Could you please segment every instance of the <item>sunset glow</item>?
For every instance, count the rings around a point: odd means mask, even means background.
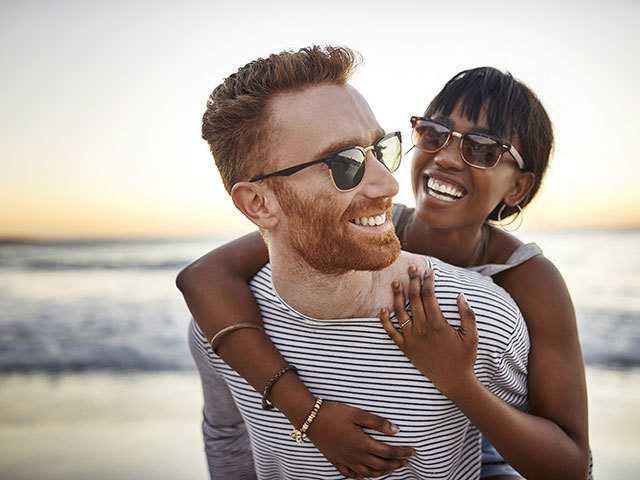
[[[150,3],[122,3],[116,9],[100,2],[8,2],[1,7],[0,34],[4,70],[0,82],[5,99],[0,118],[0,139],[3,173],[0,177],[0,237],[89,237],[213,235],[227,237],[253,229],[228,199],[199,128],[208,93],[226,76],[257,56],[314,43],[347,45],[363,53],[365,63],[351,82],[365,95],[382,125],[389,130],[401,129],[408,140],[408,115],[421,113],[430,99],[456,71],[485,64],[510,71],[537,92],[554,122],[557,144],[550,170],[537,200],[525,211],[526,228],[634,228],[640,226],[640,194],[636,147],[633,143],[640,128],[635,81],[640,75],[639,2],[625,1],[613,10],[598,2],[583,2],[578,12],[557,2],[522,4],[502,2],[478,11],[469,3],[431,5],[417,1],[399,2],[388,8],[373,7],[369,2],[320,2],[302,9],[296,2],[280,3],[282,28],[262,21],[276,7],[265,2],[246,9],[240,5],[188,2],[156,8]],[[396,200],[412,205],[408,159],[397,174],[401,192]],[[552,5],[555,15],[546,15]]]

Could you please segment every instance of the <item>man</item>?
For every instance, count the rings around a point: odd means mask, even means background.
[[[293,53],[287,52],[247,64],[213,91],[203,123],[203,136],[208,141],[226,187],[240,211],[259,227],[269,248],[270,263],[257,274],[251,285],[262,313],[266,333],[316,397],[348,403],[386,417],[402,429],[396,436],[382,437],[388,444],[412,444],[417,454],[386,478],[478,478],[480,466],[480,434],[456,406],[416,369],[390,339],[377,318],[380,309],[394,304],[389,284],[407,271],[409,265],[428,265],[433,271],[439,300],[447,303],[446,287],[464,291],[470,305],[485,304],[479,325],[478,378],[500,397],[517,406],[525,404],[528,343],[525,325],[515,305],[491,281],[433,260],[401,252],[390,219],[391,198],[399,189],[390,172],[399,160],[399,136],[383,133],[364,98],[346,82],[353,67],[353,55],[345,48],[312,48]],[[216,355],[198,326],[192,323],[191,348],[202,377],[206,403],[213,370],[223,375],[248,427],[257,475],[262,479],[342,478],[338,472],[309,441],[299,445],[290,438],[292,426],[280,412],[261,408],[261,396]],[[460,324],[456,313],[444,314],[453,325]],[[307,419],[310,423],[321,404],[317,401]],[[303,440],[301,425],[297,425],[293,437]],[[498,328],[507,335],[490,334]]]

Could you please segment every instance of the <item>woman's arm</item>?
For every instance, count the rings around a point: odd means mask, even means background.
[[[519,285],[513,294],[523,313],[536,318],[532,321],[538,330],[532,336],[533,346],[531,355],[530,413],[522,412],[497,397],[478,381],[473,369],[477,346],[477,335],[473,313],[462,297],[457,300],[461,318],[461,329],[452,328],[443,317],[434,294],[432,274],[426,277],[422,285],[415,272],[410,272],[412,278],[409,290],[413,316],[411,328],[399,332],[389,323],[387,313],[381,316],[387,331],[418,369],[429,378],[447,397],[451,399],[493,444],[510,464],[529,480],[544,479],[586,479],[589,453],[586,418],[586,393],[583,368],[572,306],[562,279],[551,263],[544,259],[534,259],[522,265],[519,274],[514,272],[504,284],[511,287],[513,281]],[[394,286],[394,306],[400,316],[404,315],[404,297],[400,288]],[[534,358],[542,353],[550,356],[544,359]],[[553,332],[543,331],[542,321]],[[550,320],[540,321],[541,314]]]
[[[197,260],[179,273],[176,282],[194,318],[207,337],[211,338],[223,328],[241,322],[252,322],[262,325],[259,309],[248,285],[249,281],[268,260],[268,250],[257,231],[222,246]],[[344,466],[361,475],[391,471],[402,465],[414,449],[406,447],[392,447],[372,439],[361,428],[370,428],[392,436],[395,432],[391,423],[375,415],[353,407],[334,402],[325,402],[308,433],[309,437],[331,463],[337,466]],[[218,346],[217,353],[257,391],[261,393],[271,377],[287,363],[262,329],[239,329],[228,335]],[[313,407],[315,399],[295,373],[290,371],[277,382],[271,392],[270,400],[296,427],[300,427]]]
[[[506,271],[494,277],[495,282],[507,290],[518,305],[526,321],[531,343],[528,365],[528,379],[529,413],[553,422],[554,434],[546,438],[536,438],[537,442],[529,442],[530,453],[545,459],[545,463],[553,462],[566,467],[571,472],[570,466],[574,465],[575,478],[585,478],[589,460],[588,417],[586,383],[583,359],[578,334],[574,308],[566,285],[560,273],[552,262],[542,256],[536,256],[518,267]],[[508,461],[508,451],[494,443]]]

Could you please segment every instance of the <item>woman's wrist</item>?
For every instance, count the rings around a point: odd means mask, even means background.
[[[316,399],[300,379],[294,372],[290,372],[283,376],[273,387],[271,391],[270,400],[289,420],[293,426],[298,427],[303,424],[315,403]]]
[[[446,381],[435,384],[436,387],[448,398],[455,403],[462,402],[468,398],[472,398],[477,391],[483,387],[477,378],[474,371],[472,370],[463,374],[450,376]]]

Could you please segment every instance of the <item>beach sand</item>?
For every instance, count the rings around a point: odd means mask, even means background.
[[[139,373],[127,374],[87,373],[52,375],[38,374],[21,375],[0,375],[0,479],[5,480],[59,480],[154,479],[193,480],[207,478],[200,432],[201,391],[197,375],[191,372],[177,373]],[[590,434],[595,463],[595,474],[598,479],[640,479],[640,370],[618,371],[590,368],[588,372],[590,407]]]

